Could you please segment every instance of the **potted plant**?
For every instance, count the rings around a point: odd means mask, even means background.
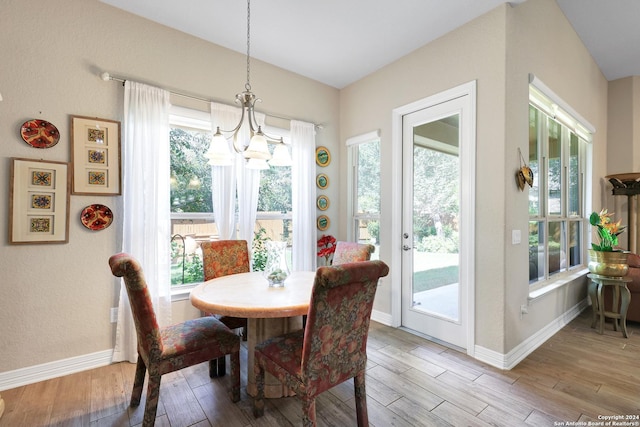
[[[618,244],[618,236],[624,231],[626,227],[620,225],[622,221],[613,222],[611,218],[614,213],[608,213],[608,209],[602,209],[600,213],[594,212],[589,216],[590,224],[595,227],[599,242],[597,243],[592,243],[592,249],[589,250],[589,261],[588,268],[590,272],[598,275],[618,277],[625,276],[628,271],[627,257],[629,253],[616,248]]]

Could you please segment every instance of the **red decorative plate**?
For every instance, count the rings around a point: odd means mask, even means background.
[[[99,204],[93,204],[84,208],[81,214],[81,220],[83,225],[89,229],[94,231],[106,229],[113,221],[113,214],[109,207]]]
[[[37,119],[33,119],[22,124],[21,129],[21,136],[24,141],[33,147],[38,148],[48,148],[52,147],[58,143],[60,136],[58,129],[52,124],[44,120]]]

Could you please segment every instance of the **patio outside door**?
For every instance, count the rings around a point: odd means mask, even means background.
[[[463,180],[462,155],[467,153],[460,148],[467,142],[463,126],[470,126],[465,121],[469,100],[469,95],[447,100],[403,116],[403,224],[402,247],[402,326],[428,336],[435,340],[464,349],[468,343],[468,272],[472,265],[462,253],[464,233],[469,232],[464,226],[464,210],[472,208],[463,204],[462,193],[468,191],[467,185]]]

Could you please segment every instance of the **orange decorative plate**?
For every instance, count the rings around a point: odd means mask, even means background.
[[[94,231],[106,229],[113,221],[113,214],[109,207],[99,204],[93,204],[84,208],[81,214],[81,220],[83,225],[87,228]]]
[[[47,121],[38,119],[33,119],[22,124],[21,129],[21,137],[26,143],[36,148],[49,148],[54,146],[58,143],[60,136],[58,129],[52,124]]]

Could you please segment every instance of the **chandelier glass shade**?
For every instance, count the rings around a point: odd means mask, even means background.
[[[233,150],[247,159],[246,167],[250,169],[268,169],[269,165],[276,166],[290,166],[292,162],[288,149],[282,138],[276,138],[265,134],[255,118],[255,104],[262,101],[251,91],[250,78],[250,0],[247,0],[247,70],[245,90],[237,95],[234,101],[242,107],[240,122],[232,130],[223,130],[218,126],[212,140],[209,149],[205,155],[209,160],[209,164],[219,166],[232,165],[234,156],[229,147],[228,141],[224,134],[227,134],[232,141]],[[245,122],[250,135],[250,140],[248,144],[241,142],[239,133]],[[273,157],[269,149],[269,144],[275,144]]]

